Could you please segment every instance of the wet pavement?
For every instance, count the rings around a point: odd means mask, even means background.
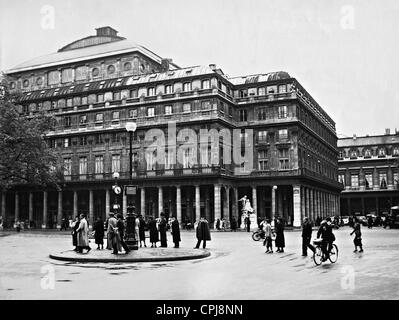
[[[301,257],[301,240],[299,231],[285,232],[286,244],[285,253],[266,254],[261,242],[256,242],[251,239],[251,233],[241,232],[212,232],[212,240],[206,244],[211,256],[203,259],[183,261],[123,263],[86,263],[57,261],[49,258],[50,252],[71,250],[71,236],[66,232],[34,232],[8,233],[4,236],[0,236],[0,299],[168,299],[240,299],[399,299],[399,230],[386,230],[381,228],[363,229],[364,253],[353,253],[353,236],[349,235],[351,229],[345,227],[335,231],[339,253],[338,261],[334,264],[327,262],[319,266],[315,265],[310,255],[306,257]],[[192,249],[196,242],[195,233],[182,231],[181,249]],[[169,247],[173,245],[169,234]],[[95,246],[93,242],[91,246],[95,251]]]

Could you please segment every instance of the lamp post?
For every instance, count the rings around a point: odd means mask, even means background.
[[[136,231],[136,217],[135,208],[131,202],[127,208],[126,225],[126,243],[131,250],[138,250],[138,241]],[[133,133],[137,130],[137,125],[134,121],[130,121],[126,123],[126,129],[129,133],[129,184],[132,185],[132,179],[133,169],[132,164],[133,160],[132,155],[132,145]]]

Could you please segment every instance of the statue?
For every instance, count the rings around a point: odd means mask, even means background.
[[[246,218],[250,218],[250,214],[254,212],[254,210],[251,205],[250,201],[245,194],[240,200],[239,198],[239,202],[241,202],[242,207],[241,212],[242,210],[241,220],[241,224],[240,222],[241,228],[243,228],[245,227],[245,220]]]

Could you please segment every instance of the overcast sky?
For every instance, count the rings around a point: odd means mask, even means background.
[[[399,129],[399,37],[399,1],[395,0],[301,0],[248,0],[244,1],[230,0],[194,1],[184,0],[27,0],[0,0],[0,70],[5,70],[32,58],[54,52],[66,44],[83,37],[95,34],[95,28],[108,25],[118,30],[120,35],[146,47],[163,57],[172,58],[180,67],[214,63],[230,76],[245,75],[283,70],[296,78],[335,121],[339,137],[352,135],[383,134],[386,128]]]

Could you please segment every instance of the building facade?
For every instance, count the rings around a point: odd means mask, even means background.
[[[201,214],[211,222],[219,218],[240,218],[241,212],[238,200],[247,195],[258,217],[282,216],[288,225],[299,226],[303,217],[329,216],[339,214],[339,195],[342,187],[338,180],[338,153],[335,123],[294,77],[283,71],[234,78],[226,76],[216,65],[187,67],[183,68],[143,47],[117,36],[117,31],[109,27],[97,28],[97,34],[76,41],[65,46],[56,53],[34,59],[17,66],[7,72],[11,89],[23,91],[19,110],[28,117],[41,109],[53,113],[57,120],[56,129],[47,135],[48,145],[58,153],[63,167],[61,190],[41,190],[28,186],[19,186],[2,194],[2,214],[6,221],[24,220],[35,221],[36,226],[46,228],[59,226],[62,217],[74,216],[81,212],[88,214],[91,222],[99,215],[104,219],[117,200],[125,214],[128,203],[134,202],[137,210],[146,215],[158,216],[160,212],[176,216],[180,222],[198,220]],[[111,189],[116,171],[119,175],[118,184],[124,186],[132,184],[138,186],[137,194],[115,196]],[[217,132],[217,147],[200,143],[201,132]],[[130,164],[130,136],[125,126],[130,120],[138,124],[132,140],[132,164]],[[152,147],[155,141],[166,146],[160,162],[160,152]],[[151,134],[156,131],[164,134],[167,140],[159,140]],[[240,146],[246,153],[233,154]],[[174,125],[176,129],[176,138],[170,130]],[[130,177],[130,165],[133,169]]]
[[[344,215],[388,214],[392,206],[399,205],[399,131],[391,134],[389,129],[386,129],[385,135],[368,136],[360,137],[344,138],[338,140],[339,154],[339,181],[343,183],[345,188],[341,194],[341,214]]]

